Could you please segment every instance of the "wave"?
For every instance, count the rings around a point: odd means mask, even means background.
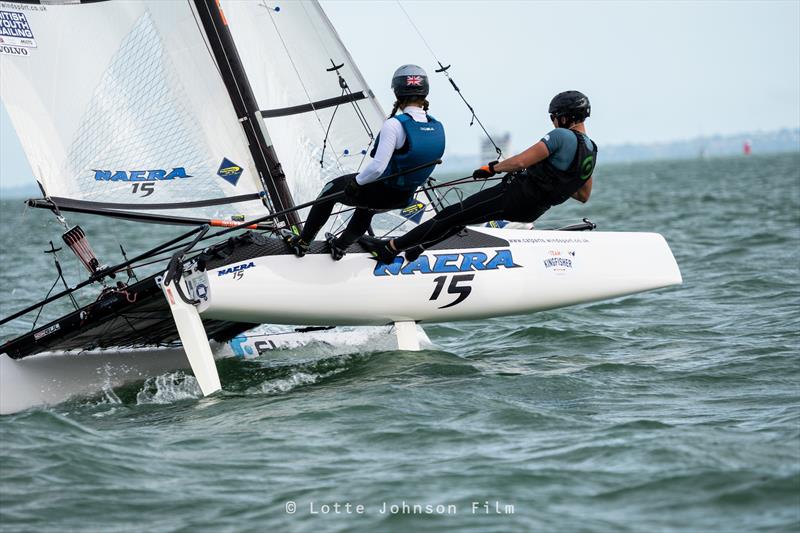
[[[161,405],[170,404],[185,400],[201,398],[203,396],[199,384],[194,376],[179,371],[165,374],[155,377],[148,378],[144,383],[141,390],[136,394],[136,405]]]

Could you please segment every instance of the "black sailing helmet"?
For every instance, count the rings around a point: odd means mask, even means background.
[[[551,116],[558,117],[565,116],[571,119],[575,122],[581,122],[590,116],[591,106],[588,97],[579,91],[572,90],[559,93],[551,100],[549,107],[549,112]]]
[[[420,66],[410,64],[400,66],[393,74],[391,86],[397,98],[413,96],[426,97],[429,92],[429,84],[427,74]]]

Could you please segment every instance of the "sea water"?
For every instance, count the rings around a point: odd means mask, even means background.
[[[0,531],[434,531],[796,531],[800,529],[800,166],[800,154],[599,166],[590,203],[556,206],[537,225],[545,229],[588,217],[604,231],[659,231],[669,241],[684,276],[680,286],[604,302],[522,316],[424,327],[436,348],[420,352],[376,351],[371,340],[340,350],[314,344],[283,352],[278,359],[224,360],[219,364],[224,393],[202,400],[192,376],[177,371],[84,399],[0,418]],[[42,297],[55,279],[51,257],[41,254],[50,240],[59,245],[59,227],[48,212],[25,210],[19,200],[0,202],[0,314],[5,315]],[[99,257],[118,260],[120,242],[133,254],[164,238],[182,230],[106,219],[69,216],[85,228]],[[33,315],[2,329],[2,340],[31,328]],[[82,275],[75,259],[61,254],[70,283]],[[52,317],[67,307],[48,309]]]

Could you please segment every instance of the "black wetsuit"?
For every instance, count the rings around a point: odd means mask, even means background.
[[[518,222],[533,222],[551,207],[564,202],[581,187],[592,174],[596,160],[597,146],[591,140],[591,150],[587,145],[588,137],[573,131],[579,140],[570,166],[565,170],[560,170],[549,161],[555,154],[551,154],[547,159],[520,172],[506,175],[501,183],[472,195],[460,202],[451,205],[439,212],[436,216],[393,241],[397,250],[406,250],[418,245],[428,247],[457,233],[466,226],[502,219]]]
[[[344,192],[343,197],[314,204],[303,227],[301,239],[309,243],[330,217],[336,202],[356,208],[345,230],[337,239],[337,245],[345,249],[366,233],[374,216],[378,211],[402,208],[407,205],[414,192],[395,188],[385,182],[374,182],[355,188],[347,188],[348,182],[355,181],[355,173],[338,177],[328,182],[321,192],[320,197]]]
[[[359,186],[355,174],[345,175],[328,182],[321,191],[320,197],[343,192],[342,197],[335,200],[316,203],[311,210],[300,235],[300,240],[309,244],[330,216],[336,202],[357,207],[344,231],[331,245],[344,251],[367,231],[375,214],[380,211],[406,207],[413,198],[416,189],[426,181],[433,171],[435,165],[427,164],[440,158],[445,150],[445,135],[443,125],[433,117],[418,108],[414,108],[418,114],[424,114],[425,121],[417,121],[409,111],[393,117],[385,121],[382,131],[392,124],[399,124],[405,135],[403,146],[394,150],[383,173],[378,179]],[[374,158],[379,147],[383,147],[381,133],[370,156]],[[429,165],[420,168],[424,163]]]

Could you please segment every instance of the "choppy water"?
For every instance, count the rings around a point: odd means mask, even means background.
[[[172,373],[85,400],[0,418],[0,529],[7,531],[115,530],[380,531],[434,530],[527,531],[800,531],[800,271],[800,155],[792,155],[600,167],[591,202],[555,208],[540,226],[589,215],[604,230],[659,231],[669,240],[685,278],[682,286],[607,302],[518,317],[425,327],[438,349],[416,353],[372,351],[368,342],[345,355],[325,355],[325,347],[312,345],[282,354],[284,362],[227,360],[220,363],[224,394],[200,401],[192,378]],[[14,223],[22,214],[19,202],[4,201],[0,229],[0,297],[3,315],[30,302],[52,278],[47,259],[37,253],[57,231],[43,213],[29,213],[21,219],[31,228]],[[104,221],[85,221],[99,255],[116,251],[117,237],[137,251],[149,237],[141,226]]]

